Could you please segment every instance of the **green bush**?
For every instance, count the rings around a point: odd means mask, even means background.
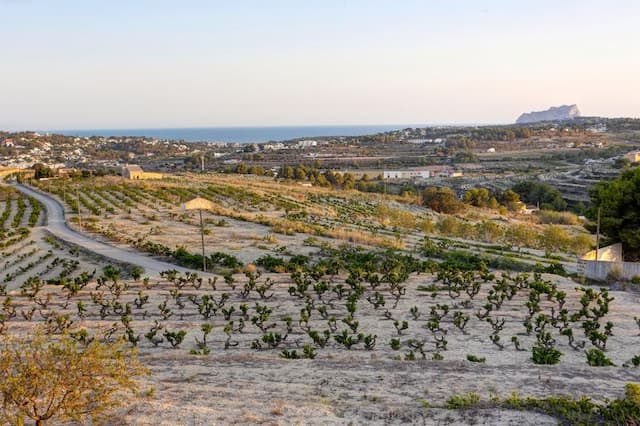
[[[588,365],[593,366],[599,367],[606,366],[614,366],[615,364],[608,358],[606,356],[600,349],[593,348],[585,351]]]
[[[466,395],[454,395],[447,399],[445,404],[445,408],[452,410],[457,409],[468,409],[476,407],[479,403],[480,399],[479,395],[473,392],[471,392]]]
[[[535,345],[532,350],[532,359],[535,364],[544,365],[552,365],[557,364],[560,360],[562,353],[558,350],[554,348],[551,348]]]
[[[472,354],[468,354],[467,356],[467,360],[471,362],[478,363],[485,363],[486,359],[485,357],[478,357]]]

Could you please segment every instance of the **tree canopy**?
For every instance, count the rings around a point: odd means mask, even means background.
[[[422,204],[435,211],[443,213],[456,213],[460,211],[464,208],[464,204],[459,200],[456,194],[452,189],[445,187],[441,188],[431,187],[426,187],[422,193]]]
[[[623,171],[617,179],[605,182],[599,182],[590,192],[592,207],[587,210],[586,214],[589,219],[596,221],[598,208],[601,208],[601,233],[607,237],[612,243],[621,242],[623,246],[623,252],[626,260],[633,261],[640,261],[640,167]]]
[[[540,203],[540,208],[544,210],[553,210],[562,211],[567,208],[567,204],[559,190],[547,184],[534,181],[525,181],[517,184],[511,189],[519,194],[521,200],[527,203],[532,204]]]
[[[40,425],[53,418],[58,422],[91,420],[96,421],[108,415],[111,410],[121,405],[126,401],[122,394],[128,390],[133,391],[137,389],[136,378],[146,372],[132,352],[125,349],[122,343],[102,343],[95,339],[83,347],[69,335],[53,336],[38,332],[33,338],[20,340],[6,336],[0,348],[0,422],[11,424],[23,424],[26,418],[34,420],[36,425]]]

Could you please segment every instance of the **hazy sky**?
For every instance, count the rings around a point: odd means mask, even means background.
[[[514,121],[518,113],[566,103],[577,103],[585,115],[640,116],[640,0],[415,0],[321,0],[129,1],[0,0],[0,129],[48,129],[276,125],[446,123],[504,123]]]

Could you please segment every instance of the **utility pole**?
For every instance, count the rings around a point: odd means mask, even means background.
[[[595,260],[598,261],[599,253],[600,230],[600,223],[601,209],[599,206],[597,213],[597,224],[596,243]]]
[[[205,168],[205,159],[204,155],[202,155],[200,156],[201,162],[201,170],[204,174]]]
[[[75,187],[76,191],[77,205],[78,221],[80,229],[81,231],[82,229],[82,225],[81,208],[79,192],[78,187]]]
[[[204,231],[204,226],[202,214],[202,209],[199,209],[200,224],[201,232],[202,255],[203,261],[203,271],[205,272],[207,271],[207,267],[205,253]]]

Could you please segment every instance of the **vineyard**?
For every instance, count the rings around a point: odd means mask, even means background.
[[[621,424],[637,415],[640,408],[629,396],[640,379],[640,348],[639,288],[634,284],[610,289],[578,284],[570,239],[584,236],[578,225],[561,226],[563,237],[550,240],[549,227],[525,216],[500,217],[478,208],[459,216],[439,215],[404,197],[349,193],[249,178],[208,175],[168,178],[152,182],[131,182],[113,177],[50,181],[38,186],[63,201],[69,222],[78,230],[197,271],[201,266],[199,217],[180,210],[180,203],[199,195],[212,201],[216,210],[204,213],[207,275],[166,270],[158,277],[145,277],[142,270],[96,258],[45,234],[40,213],[30,226],[36,203],[12,192],[2,206],[6,212],[2,257],[6,264],[1,291],[0,332],[11,335],[27,335],[40,326],[49,336],[68,335],[84,346],[93,341],[120,341],[137,350],[151,374],[134,406],[116,417],[128,425],[147,420],[160,424],[267,423],[345,423],[370,424],[423,423]]]
[[[204,213],[207,253],[221,252],[237,257],[242,263],[250,263],[267,254],[314,255],[324,246],[338,247],[344,243],[372,248],[390,248],[410,252],[422,250],[426,238],[446,251],[452,249],[466,255],[481,256],[493,266],[518,271],[575,271],[575,253],[581,253],[591,248],[591,238],[577,225],[562,226],[537,224],[533,217],[521,215],[507,219],[489,211],[473,208],[463,216],[442,215],[420,206],[415,198],[375,195],[352,191],[345,193],[325,188],[305,187],[259,178],[240,178],[223,175],[188,175],[151,182],[133,182],[111,177],[49,182],[40,185],[41,189],[52,193],[65,203],[70,221],[83,230],[185,266],[197,266],[180,262],[181,253],[199,254],[200,229],[196,213],[180,211],[181,203],[197,196],[211,200],[216,207],[214,211]]]
[[[68,333],[84,345],[94,339],[114,341],[121,338],[137,349],[153,372],[148,384],[159,390],[159,399],[171,417],[194,408],[194,424],[206,424],[209,414],[225,412],[230,419],[267,419],[287,414],[291,419],[304,418],[304,410],[320,410],[336,422],[355,420],[359,422],[415,422],[427,419],[450,419],[470,415],[466,411],[444,414],[455,400],[470,395],[505,402],[514,396],[589,395],[598,397],[591,408],[559,413],[547,411],[570,423],[578,419],[605,420],[614,415],[601,408],[602,398],[619,399],[626,383],[640,380],[640,319],[636,317],[639,294],[578,286],[570,280],[551,275],[494,273],[481,265],[460,267],[385,251],[325,250],[319,261],[280,262],[263,258],[262,267],[247,264],[239,273],[204,279],[195,274],[181,275],[169,269],[158,281],[136,276],[136,280],[122,280],[122,271],[109,265],[92,277],[86,275],[58,283],[46,283],[34,276],[4,297],[2,332],[23,334],[41,323],[51,335]],[[501,421],[516,415],[501,406],[481,415]],[[221,397],[208,411],[200,407],[213,391]],[[263,270],[277,266],[290,272],[269,274]],[[541,414],[532,421],[553,422],[552,418]],[[140,402],[140,410],[149,409],[155,402]],[[175,400],[177,392],[186,396]],[[252,402],[236,395],[245,394]]]
[[[24,196],[11,188],[1,187],[2,193],[0,197],[0,250],[0,291],[16,289],[26,281],[36,278],[45,282],[58,283],[81,276],[86,276],[110,263],[105,260],[95,258],[73,247],[63,243],[47,233],[41,226],[45,220],[46,213],[42,210],[42,206],[35,199]]]

